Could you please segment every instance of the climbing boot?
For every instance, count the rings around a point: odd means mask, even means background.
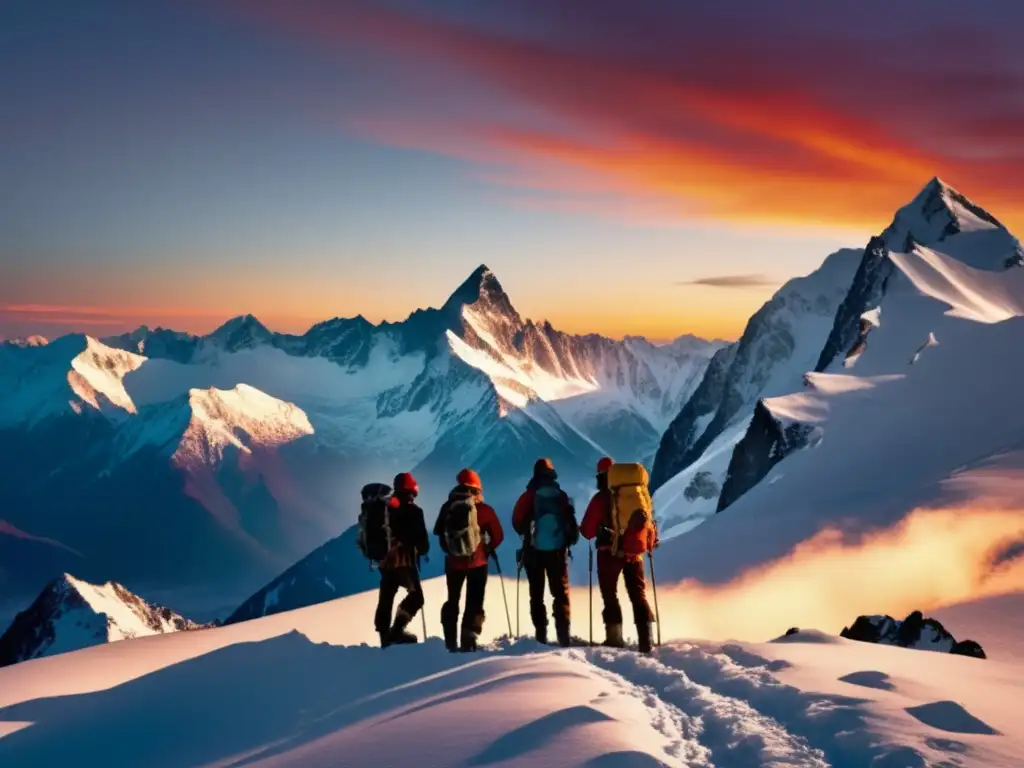
[[[652,652],[652,624],[648,622],[637,624],[638,642],[638,649],[640,653],[649,654]]]
[[[459,650],[462,652],[475,652],[478,648],[478,635],[471,629],[463,627],[461,634]]]
[[[442,610],[441,618],[445,647],[450,652],[459,652],[457,623],[458,619],[457,609],[454,613],[447,610],[447,603]]]
[[[407,630],[408,625],[412,619],[412,616],[404,610],[399,610],[394,623],[390,631],[390,641],[394,644],[416,644],[418,640],[416,636]]]
[[[556,635],[558,644],[562,647],[570,647],[571,641],[570,628],[568,624],[556,624]]]
[[[605,647],[616,648],[623,648],[625,644],[623,637],[621,624],[606,624],[606,638],[603,644]]]

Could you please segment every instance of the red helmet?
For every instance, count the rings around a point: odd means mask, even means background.
[[[456,479],[459,484],[468,487],[482,490],[482,484],[479,476],[474,470],[467,468],[463,468],[458,474]]]
[[[612,458],[606,456],[598,460],[597,467],[597,474],[604,474],[608,472],[610,468],[614,463]]]
[[[396,493],[407,493],[418,496],[419,490],[418,484],[412,474],[407,472],[398,474],[394,479],[393,486]]]

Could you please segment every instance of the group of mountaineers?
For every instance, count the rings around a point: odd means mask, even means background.
[[[570,497],[559,487],[556,470],[549,458],[536,461],[530,481],[514,507],[512,524],[523,545],[516,553],[517,574],[525,570],[529,590],[530,614],[538,642],[548,643],[548,618],[545,606],[545,585],[550,590],[556,639],[562,647],[571,645],[569,571],[570,550],[581,536],[596,545],[598,582],[604,605],[605,646],[623,647],[623,615],[617,594],[620,574],[632,605],[640,652],[649,653],[652,647],[651,623],[655,619],[647,600],[643,557],[659,545],[646,471],[640,464],[618,464],[606,457],[597,462],[596,489],[580,524]],[[410,473],[396,475],[392,487],[377,482],[363,487],[358,542],[363,554],[379,568],[380,584],[375,626],[382,646],[418,642],[408,626],[424,604],[418,561],[429,552],[430,544],[423,511],[415,502],[420,488]],[[458,473],[455,486],[441,508],[432,531],[444,553],[447,599],[440,611],[445,645],[449,651],[475,651],[485,618],[484,603],[490,559],[500,568],[496,552],[505,535],[495,510],[484,501],[483,485],[477,472],[465,468]],[[399,587],[407,592],[392,620],[393,606]],[[459,609],[464,585],[466,598],[460,626]]]

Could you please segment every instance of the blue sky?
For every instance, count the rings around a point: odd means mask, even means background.
[[[931,176],[938,173],[1011,224],[1024,220],[1019,184],[1024,164],[1024,63],[1011,30],[1024,24],[1020,4],[982,0],[969,18],[948,0],[932,2],[926,19],[874,0],[829,6],[790,0],[767,14],[752,0],[711,11],[697,3],[521,2],[421,4],[246,0],[203,2],[11,2],[0,28],[0,293],[0,334],[120,331],[143,322],[206,331],[232,315],[251,311],[275,329],[298,330],[332,315],[398,319],[420,306],[440,303],[479,262],[492,266],[522,313],[573,331],[666,338],[686,332],[731,337],[783,279],[812,270],[835,247],[864,244]],[[755,276],[738,289],[679,284],[721,275]]]

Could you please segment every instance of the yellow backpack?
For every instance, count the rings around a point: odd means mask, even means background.
[[[619,552],[620,537],[628,530],[640,531],[648,524],[653,523],[653,504],[648,487],[649,477],[645,468],[640,463],[615,463],[609,469],[607,475],[609,489],[611,493],[611,510],[612,552]]]

